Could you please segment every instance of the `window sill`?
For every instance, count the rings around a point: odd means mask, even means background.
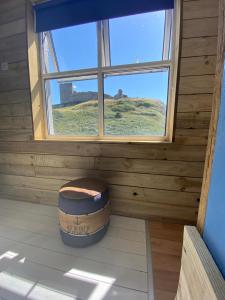
[[[98,144],[100,143],[104,144],[108,143],[112,143],[119,144],[117,143],[126,144],[166,144],[174,142],[170,138],[166,137],[159,137],[152,139],[144,139],[138,138],[140,139],[118,138],[109,138],[105,139],[93,138],[83,138],[67,136],[49,136],[46,138],[37,138],[33,139],[36,141],[59,142],[67,142],[88,143],[94,143]]]

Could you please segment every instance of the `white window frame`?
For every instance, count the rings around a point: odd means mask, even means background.
[[[110,66],[109,26],[109,20],[99,21],[97,23],[98,60],[98,64],[97,68],[93,68],[60,72],[58,66],[58,62],[54,60],[54,66],[57,72],[50,73],[46,72],[46,65],[44,61],[43,49],[41,41],[42,37],[42,32],[40,35],[39,41],[41,57],[41,70],[42,90],[45,112],[44,111],[45,121],[45,135],[47,140],[64,140],[87,141],[138,142],[172,142],[173,134],[176,89],[179,47],[180,23],[180,0],[175,0],[175,6],[173,10],[166,10],[162,60],[150,62]],[[104,135],[104,94],[103,87],[104,75],[119,75],[152,72],[165,69],[168,69],[169,74],[168,91],[167,111],[166,115],[165,136],[110,136]],[[51,79],[81,78],[88,79],[92,78],[96,75],[98,82],[99,123],[98,126],[99,132],[98,136],[54,135],[52,115],[52,105],[50,97],[46,97],[46,88],[45,81]],[[51,39],[51,33],[47,33],[48,38]],[[49,50],[54,53],[54,47]],[[170,45],[171,38],[172,34],[172,41]]]

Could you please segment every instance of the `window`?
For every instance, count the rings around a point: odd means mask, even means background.
[[[178,43],[179,21],[175,10],[170,9],[121,17],[48,31],[40,33],[41,68],[46,127],[47,129],[46,137],[50,139],[98,140],[123,141],[171,141],[172,134],[178,53]]]

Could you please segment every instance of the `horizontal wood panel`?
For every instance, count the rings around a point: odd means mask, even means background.
[[[4,24],[18,19],[25,18],[25,4],[24,6],[25,1],[23,0],[1,0],[0,20],[0,24]]]
[[[0,120],[0,128],[3,129],[31,129],[32,127],[32,122],[31,117],[25,116],[18,116],[14,117],[1,117]]]
[[[33,166],[31,165],[27,165],[17,164],[19,165],[11,164],[0,164],[0,172],[1,174],[10,175],[27,176],[33,176],[33,178],[36,174],[35,175],[35,170]]]
[[[177,116],[176,124],[177,128],[186,129],[192,129],[190,128],[199,129],[208,129],[209,127],[210,120],[211,116],[211,112],[195,112],[191,113],[178,113]]]
[[[31,108],[29,103],[25,102],[21,103],[1,104],[1,100],[0,103],[0,115],[1,117],[6,116],[31,116]]]
[[[32,141],[28,142],[0,142],[0,152],[25,153],[37,153],[48,154],[85,156],[84,157],[92,156],[95,157],[114,157],[135,158],[157,160],[196,161],[204,161],[206,148],[205,146],[187,146],[172,144],[145,144],[116,144],[83,143],[63,142],[47,141]]]
[[[216,55],[217,49],[217,37],[198,37],[200,38],[195,38],[183,39],[181,43],[181,57],[190,57],[197,56],[212,55]]]
[[[20,90],[16,90],[4,92],[0,91],[0,104],[13,105],[11,104],[22,103],[28,103],[29,106],[31,106],[30,101],[30,93],[28,89],[24,89]]]
[[[179,83],[178,86],[178,93],[181,94],[198,94],[213,93],[214,81],[214,75],[203,75],[201,76],[192,76],[180,77]]]
[[[29,87],[28,74],[28,69],[27,62],[25,61],[21,61],[23,62],[12,63],[8,65],[8,70],[0,72],[0,90],[3,91],[7,91],[21,89],[25,89]]]
[[[119,186],[113,185],[115,186],[110,186],[109,190],[109,194],[111,199],[116,199],[138,201],[159,204],[157,203],[172,205],[177,206],[198,207],[198,201],[201,193],[189,193],[170,191],[164,191],[137,187]]]
[[[42,156],[38,155],[35,155],[34,160],[34,164],[40,166],[47,166],[69,168],[97,169],[102,170],[114,170],[128,172],[140,173],[161,174],[165,175],[166,174],[174,175],[173,173],[179,173],[179,175],[189,176],[188,173],[190,172],[195,172],[196,177],[201,176],[199,167],[203,164],[196,162],[197,163],[174,162],[155,160],[128,159],[126,158],[110,158],[98,157],[94,158],[88,157],[89,158],[78,157],[47,155]],[[190,163],[190,170],[192,171],[188,171],[187,168]],[[196,171],[192,170],[195,169]]]
[[[210,15],[210,18],[197,19],[185,20],[183,22],[183,28],[182,34],[183,38],[201,37],[212,36],[217,36],[218,26],[218,19],[217,17],[213,18]]]
[[[197,95],[180,95],[178,98],[177,108],[177,112],[202,112],[206,111],[207,112],[211,112],[212,106],[212,94],[199,94]]]
[[[196,214],[197,208],[191,207],[181,206],[179,207],[172,205],[157,203],[145,202],[128,200],[118,199],[112,199],[111,204],[113,213],[121,214],[130,216],[134,215],[138,216],[142,218],[147,218],[150,216],[181,219],[182,220],[186,220],[194,222],[196,218]],[[8,186],[0,185],[0,195],[7,198],[11,199],[15,199],[23,201],[29,201],[37,203],[44,203],[52,205],[57,205],[57,192],[53,191],[35,189],[23,188],[15,186]]]
[[[216,56],[210,56],[204,55],[206,56],[192,57],[187,57],[182,58],[180,64],[180,76],[200,75],[204,75],[215,74],[216,62]]]
[[[194,1],[184,1],[183,4],[183,19],[195,19],[200,18],[217,17],[218,15],[219,1],[217,0],[198,0]]]
[[[41,166],[35,166],[34,168],[36,177],[40,177],[62,179],[69,181],[78,178],[83,177],[104,178],[105,181],[110,184],[143,187],[155,189],[168,190],[173,190],[187,192],[200,192],[201,188],[201,178],[197,178],[187,177],[158,175],[121,172],[115,171],[109,171],[77,169],[60,168]],[[15,169],[8,170],[8,174],[14,174],[15,170],[20,166],[15,164]]]
[[[91,169],[104,170],[129,172],[134,173],[170,175],[178,176],[201,177],[203,170],[203,162],[191,162],[151,160],[138,159],[118,158],[113,158],[95,157],[68,156],[46,155],[23,154],[7,153],[2,153],[0,157],[0,164],[19,164],[26,165],[45,166],[62,168],[83,169]]]
[[[127,186],[115,185],[109,184],[109,193],[110,199],[114,198],[121,199],[129,199],[137,201],[151,202],[156,203],[163,203],[173,205],[196,207],[198,207],[198,201],[201,193],[190,193],[175,191],[169,191],[153,189],[141,187],[133,187]],[[66,180],[55,179],[51,179],[32,177],[17,176],[9,175],[0,175],[1,185],[12,186],[17,186],[23,188],[27,188],[45,190],[49,190],[53,191],[58,192],[61,186],[66,183]]]
[[[140,205],[140,201],[124,201],[116,199],[112,199],[112,211],[117,214],[121,214],[129,216],[138,216],[142,218],[151,218],[156,217],[181,220],[188,222],[195,222],[197,214],[197,208],[179,207],[161,204],[157,204],[144,202]]]
[[[51,179],[32,177],[24,176],[20,176],[10,175],[0,174],[0,179],[1,185],[8,186],[17,186],[23,188],[27,188],[44,190],[48,190],[58,192],[60,188],[64,183],[65,185],[66,180],[61,179]]]
[[[16,175],[32,177],[38,177],[50,179],[72,180],[77,178],[84,177],[104,178],[107,183],[117,185],[121,185],[139,187],[144,187],[159,190],[166,190],[188,192],[192,192],[199,193],[201,189],[201,178],[182,177],[176,176],[169,176],[159,175],[145,174],[131,173],[111,171],[106,171],[78,169],[57,168],[51,167],[43,167],[30,165],[12,164],[0,164],[0,174],[7,175]]]
[[[18,49],[0,51],[0,55],[3,62],[10,62],[8,63],[20,61],[25,59],[27,54],[26,53],[26,48],[16,48]]]
[[[33,133],[32,129],[16,129],[2,130],[1,128],[0,133],[0,140],[5,141],[29,141],[33,139]]]
[[[173,161],[173,162],[168,161],[144,160],[127,159],[111,158],[96,158],[95,165],[97,169],[106,170],[117,170],[129,172],[144,173],[156,174],[167,175],[190,176],[197,177],[201,177],[203,173],[203,168],[202,163],[194,162],[177,162]]]
[[[25,32],[20,34],[14,35],[9,37],[3,38],[0,39],[0,54],[2,61],[5,61],[10,63],[19,61],[27,59],[27,53],[26,40],[26,36]]]
[[[23,188],[15,186],[0,185],[0,196],[8,199],[24,201],[32,202],[37,203],[44,203],[50,205],[57,205],[57,199],[58,201],[57,193],[54,191],[43,190],[37,189],[33,189]]]
[[[182,136],[176,135],[175,140],[177,144],[188,145],[207,145],[208,137],[208,135],[204,137],[199,137],[195,136],[197,137]]]
[[[23,9],[25,13],[25,9],[24,4],[25,4],[25,0],[1,0],[1,10],[2,14],[3,12],[5,13],[10,10],[12,10],[16,8],[20,8],[21,10]]]
[[[177,144],[188,145],[207,145],[208,137],[208,129],[177,129],[175,133],[175,141]]]
[[[207,137],[208,133],[208,129],[177,129],[176,132],[177,135],[180,136],[189,136],[190,138],[193,137]]]
[[[12,51],[18,49],[18,48],[25,49],[26,49],[26,32],[18,34],[12,36],[6,37],[0,39],[1,43],[0,44],[0,52],[8,51]],[[19,61],[22,59],[18,58],[17,61]],[[25,59],[24,57],[23,61]]]
[[[133,160],[125,160],[109,158],[96,158],[98,159],[81,157],[44,156],[29,154],[31,155],[2,153],[0,157],[0,164],[15,165],[23,165],[39,167],[44,167],[41,169],[35,169],[37,175],[42,176],[45,174],[45,176],[54,177],[59,173],[59,175],[66,179],[73,178],[73,174],[77,176],[85,176],[96,175],[96,171],[118,171],[116,172],[102,172],[98,175],[105,177],[109,176],[111,181],[114,180],[110,177],[119,177],[117,184],[121,184],[134,185],[141,185],[150,186],[154,188],[175,189],[195,189],[194,182],[191,177],[202,177],[203,167],[203,163],[199,163],[191,162],[187,163],[177,162],[155,161],[140,160],[140,165],[138,165],[139,161]],[[146,164],[145,168],[142,169],[139,167]],[[164,179],[168,183],[159,182]],[[147,174],[156,175],[158,176],[147,176]],[[169,175],[169,178],[161,175]],[[130,167],[126,167],[129,163]],[[189,186],[193,183],[193,187]],[[78,169],[77,172],[73,169]],[[82,174],[81,170],[85,171]],[[41,175],[40,171],[44,172]],[[199,184],[197,186],[199,190]],[[131,184],[132,177],[133,179]]]
[[[4,24],[0,25],[0,39],[6,37],[22,33],[26,31],[25,23],[25,19],[23,18],[18,20],[17,20]]]
[[[110,185],[109,190],[110,199],[114,199],[114,197],[118,199],[122,199],[126,200],[150,203],[171,205],[173,207],[179,206],[180,207],[188,207],[197,208],[198,206],[199,193],[187,193],[183,192],[167,191],[144,188]],[[14,195],[13,191],[16,187],[17,190],[23,189],[31,192],[32,190],[39,191],[43,194],[51,195],[49,199],[53,199],[55,196],[55,202],[58,197],[58,191],[60,186],[66,182],[63,180],[50,180],[48,181],[52,189],[49,189],[45,180],[41,178],[26,177],[24,178],[21,176],[6,176],[4,177],[0,175],[2,181],[0,187],[1,187],[0,194],[4,192],[5,195]],[[5,184],[6,181],[11,184]],[[7,181],[8,178],[12,181]],[[33,198],[32,194],[30,198]]]

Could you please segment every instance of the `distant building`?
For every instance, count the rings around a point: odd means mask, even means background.
[[[64,104],[72,102],[73,89],[73,85],[72,82],[61,82],[59,83],[60,93],[60,104]]]
[[[119,89],[117,93],[113,98],[116,100],[122,99],[123,98],[127,98],[128,96],[124,94],[123,95],[123,90],[121,89]]]
[[[59,85],[60,93],[60,103],[61,105],[70,104],[76,104],[92,100],[97,100],[98,98],[98,92],[88,91],[82,92],[78,92],[73,89],[73,84],[72,82],[64,81],[58,81]],[[110,96],[112,95],[104,94],[105,99],[111,99],[118,100],[123,98],[127,98],[128,96],[124,94],[122,89],[119,89],[116,95],[114,97]]]

